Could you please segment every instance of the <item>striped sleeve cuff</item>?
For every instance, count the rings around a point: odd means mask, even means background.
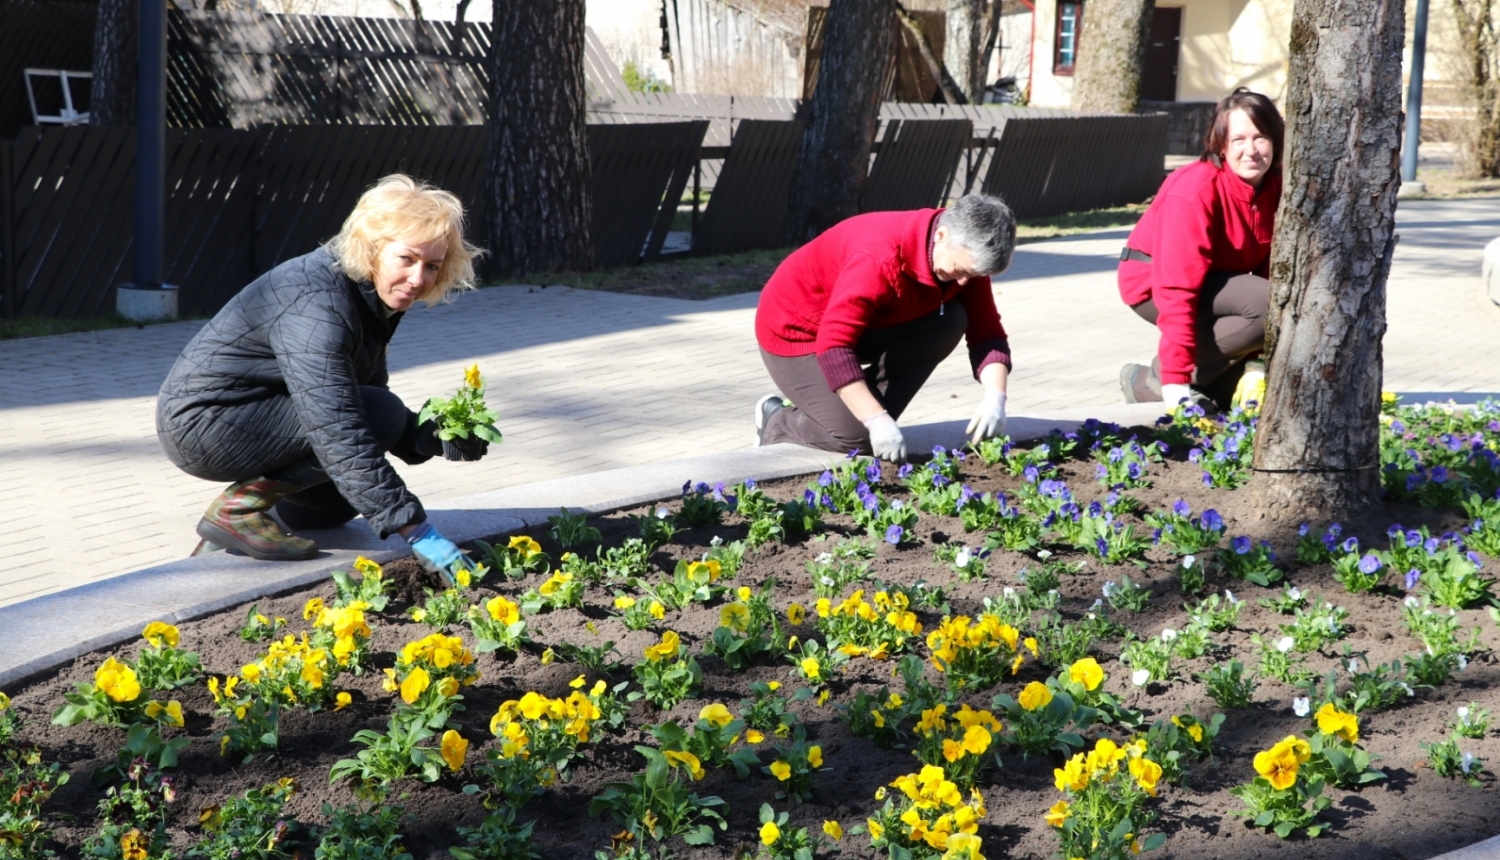
[[[969,346],[969,356],[976,380],[987,365],[998,363],[1002,364],[1008,369],[1012,369],[1012,362],[1007,339],[1003,337],[995,337]]]
[[[864,374],[854,350],[848,347],[835,347],[817,355],[817,360],[831,391],[836,391],[856,381],[864,380]]]

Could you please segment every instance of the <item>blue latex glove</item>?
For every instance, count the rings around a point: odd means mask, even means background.
[[[425,570],[438,574],[450,588],[456,584],[456,574],[459,569],[472,570],[473,564],[455,544],[440,534],[430,523],[424,522],[415,528],[406,538],[415,556]]]

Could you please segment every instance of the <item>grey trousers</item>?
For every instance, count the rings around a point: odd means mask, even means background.
[[[953,352],[967,327],[967,316],[962,304],[954,301],[939,311],[901,325],[865,331],[855,350],[871,392],[893,418],[899,418],[936,366]],[[829,451],[871,453],[869,432],[829,386],[815,355],[783,357],[761,350],[762,361],[783,396],[794,404],[775,413],[769,418],[761,439],[766,444],[789,442]]]
[[[1206,278],[1200,293],[1197,320],[1197,344],[1192,384],[1200,389],[1209,387],[1232,369],[1238,370],[1243,361],[1264,348],[1266,319],[1269,303],[1269,280],[1255,275],[1212,271]],[[1140,317],[1153,325],[1157,323],[1159,313],[1153,299],[1131,307]],[[1160,358],[1152,362],[1152,379],[1160,379]]]

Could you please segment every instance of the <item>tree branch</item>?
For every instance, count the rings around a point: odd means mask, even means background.
[[[898,1],[896,7],[897,15],[902,24],[912,35],[917,45],[920,54],[929,71],[937,80],[945,101],[948,105],[961,105],[967,103],[960,89],[952,78],[945,66],[936,56],[921,27],[920,22]]]

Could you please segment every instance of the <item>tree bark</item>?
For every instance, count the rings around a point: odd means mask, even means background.
[[[1071,108],[1077,111],[1092,113],[1133,113],[1137,110],[1145,52],[1155,0],[1088,0],[1079,28]]]
[[[1379,412],[1382,370],[1381,340],[1386,328],[1386,281],[1397,238],[1394,231],[1402,115],[1400,102],[1404,12],[1403,0],[1296,0],[1292,25],[1284,188],[1271,260],[1272,294],[1267,328],[1268,386],[1257,434],[1251,495],[1260,516],[1285,521],[1345,519],[1379,502]]]
[[[1461,164],[1464,173],[1473,178],[1486,178],[1500,176],[1500,43],[1496,28],[1494,0],[1453,0],[1455,20],[1459,34],[1460,55],[1464,71],[1463,87],[1465,99],[1475,111],[1472,129],[1463,141],[1466,152]]]
[[[894,57],[893,43],[898,25],[894,0],[832,0],[827,16],[826,31],[814,95],[806,107],[807,128],[802,141],[789,205],[788,238],[792,244],[802,244],[840,221],[857,214],[879,118],[882,90]]]
[[[98,6],[91,85],[89,124],[95,126],[126,126],[135,124],[136,108],[136,78],[139,9],[137,0],[100,0]]]
[[[968,103],[981,103],[983,95],[986,69],[981,63],[986,27],[987,0],[947,0],[946,38],[944,48],[944,64],[955,80]]]
[[[504,278],[535,273],[590,269],[593,258],[589,156],[586,131],[585,44],[584,0],[494,0],[490,132],[487,155],[488,177],[490,273]]]

